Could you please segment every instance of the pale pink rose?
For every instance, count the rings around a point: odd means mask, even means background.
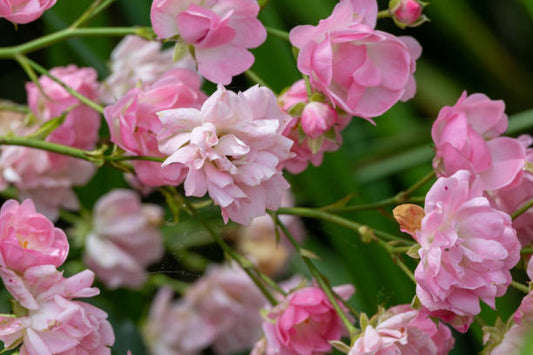
[[[401,26],[399,27],[411,26],[415,26],[426,20],[425,18],[421,19],[423,9],[424,5],[418,0],[392,0],[389,6],[389,10],[395,22]]]
[[[216,327],[205,320],[184,300],[172,301],[172,291],[168,289],[160,289],[154,299],[150,308],[149,316],[143,330],[146,342],[152,354],[164,354],[195,355],[201,353],[201,350],[209,346],[216,334]]]
[[[511,215],[523,205],[533,198],[533,173],[527,170],[518,176],[518,184],[512,183],[512,187],[488,192],[489,197],[493,206]],[[517,218],[513,220],[513,227],[516,229],[518,237],[522,245],[525,246],[533,242],[533,209],[529,209]],[[533,142],[532,136],[526,135],[522,135],[516,139],[526,148],[526,155],[525,160],[527,164],[533,164],[533,148],[528,148]]]
[[[514,185],[520,181],[525,158],[525,150],[519,140],[500,136],[507,129],[508,119],[504,112],[505,108],[504,102],[500,100],[495,101],[482,94],[474,94],[469,96],[464,92],[453,107],[446,106],[442,108],[432,128],[432,137],[435,144],[436,155],[433,161],[433,167],[439,176],[449,176],[461,169],[470,171],[473,177],[479,175],[484,185],[484,190],[495,190]]]
[[[209,267],[207,273],[187,289],[185,296],[185,301],[210,327],[214,327],[212,345],[216,354],[231,354],[244,351],[252,347],[261,335],[261,320],[260,309],[266,305],[266,300],[262,294],[249,277],[241,268],[217,265]]]
[[[469,171],[461,170],[448,178],[440,177],[427,194],[425,204],[425,216],[422,221],[421,227],[413,236],[420,244],[419,256],[421,260],[415,271],[415,278],[417,282],[417,295],[423,307],[429,311],[430,315],[439,317],[461,331],[466,331],[474,316],[480,312],[479,300],[483,301],[491,307],[495,308],[495,298],[504,295],[512,279],[510,271],[520,258],[520,244],[512,227],[510,216],[491,207],[487,199],[482,197],[483,184],[479,179],[470,184],[471,178]]]
[[[0,163],[2,188],[6,188],[10,184],[16,187],[19,193],[19,199],[32,199],[38,211],[53,221],[58,218],[60,208],[75,210],[79,209],[79,203],[76,195],[72,189],[73,186],[81,186],[87,183],[94,174],[95,168],[93,164],[82,160],[59,155],[40,150],[17,146],[7,146],[2,148]]]
[[[405,101],[413,97],[416,89],[413,74],[416,68],[415,60],[421,55],[421,48],[417,41],[410,37],[396,37],[385,32],[375,30],[375,17],[370,19],[369,15],[375,15],[376,1],[344,0],[337,4],[330,17],[319,22],[318,26],[303,25],[295,27],[290,33],[290,42],[300,50],[298,57],[298,69],[309,77],[313,88],[322,92],[335,104],[350,114],[368,119],[383,114],[399,100]]]
[[[254,61],[254,57],[247,49],[257,47],[266,40],[266,30],[257,17],[260,8],[256,0],[210,0],[206,1],[196,0],[154,0],[151,9],[151,20],[154,30],[160,38],[170,38],[178,35],[186,44],[194,46],[194,55],[197,61],[199,72],[210,81],[226,85],[230,83],[233,76],[240,74],[250,68]]]
[[[112,141],[130,155],[138,156],[165,157],[158,148],[157,135],[162,130],[162,124],[155,113],[166,109],[181,108],[199,108],[207,97],[200,91],[201,81],[195,72],[185,69],[173,69],[163,75],[151,85],[143,88],[133,88],[113,105],[107,106],[104,110],[104,115],[109,127]],[[177,185],[183,181],[184,176],[181,168],[177,166],[161,167],[161,163],[146,161],[132,161],[133,166],[140,181],[148,186]]]
[[[160,206],[149,204],[142,204],[138,195],[130,190],[116,189],[103,196],[96,202],[93,212],[93,231],[87,236],[84,261],[109,288],[116,288],[122,286],[133,288],[141,287],[147,276],[145,269],[148,265],[159,260],[163,255],[162,237],[158,227],[162,220],[164,212]]]
[[[291,151],[296,155],[284,163],[284,168],[294,174],[302,172],[307,166],[309,162],[315,166],[319,166],[322,162],[324,152],[329,152],[338,150],[342,141],[341,130],[345,128],[351,119],[350,116],[338,114],[328,103],[314,102],[309,103],[304,81],[300,80],[295,83],[279,97],[279,101],[280,105],[284,111],[289,112],[292,106],[305,104],[301,115],[295,115],[285,127],[283,134],[294,142]],[[330,131],[331,135],[326,135],[327,131]]]
[[[36,20],[47,10],[55,4],[57,0],[0,0],[0,18],[4,18],[16,24],[25,24]]]
[[[28,268],[21,277],[11,270],[0,267],[0,275],[7,289],[13,296],[20,306],[27,309],[22,315],[3,315],[0,330],[0,338],[8,348],[17,344],[22,339],[21,354],[35,355],[46,354],[110,354],[110,347],[114,342],[114,333],[108,321],[106,313],[95,307],[84,302],[72,301],[72,298],[91,297],[99,293],[98,289],[90,287],[94,279],[94,275],[89,269],[68,278],[63,277],[61,272],[57,271],[54,265],[41,265]]]
[[[380,355],[396,354],[445,355],[449,353],[453,347],[455,341],[449,328],[441,323],[436,324],[426,315],[413,309],[408,305],[398,305],[387,310],[376,318],[375,324],[367,326],[359,336],[353,345],[348,355],[361,355],[365,354]]]
[[[230,219],[241,224],[248,225],[254,217],[265,215],[265,209],[277,209],[280,205],[282,192],[290,187],[281,174],[280,167],[291,156],[290,149],[292,141],[281,134],[288,116],[281,111],[277,105],[275,95],[267,88],[255,86],[242,93],[234,93],[219,85],[217,90],[203,105],[201,109],[175,109],[158,112],[163,128],[158,136],[160,151],[170,156],[164,161],[163,166],[177,165],[186,169],[185,195],[201,197],[208,193],[216,205],[220,206],[225,223]]]
[[[305,287],[290,293],[284,301],[268,311],[263,322],[263,329],[267,342],[265,354],[270,355],[299,355],[303,354],[312,355],[324,354],[331,351],[330,341],[340,339],[343,332],[343,324],[323,290],[317,287]],[[334,289],[344,299],[348,299],[355,291],[351,285],[346,285]]]
[[[162,50],[162,46],[160,42],[143,40],[143,38],[131,35],[127,35],[115,48],[111,54],[111,73],[102,84],[100,95],[101,100],[107,104],[111,104],[115,102],[130,90],[141,85],[145,86],[150,85],[162,75],[166,72],[174,68],[182,68],[194,70],[196,66],[195,62],[191,55],[187,53],[184,57],[175,62],[173,60],[173,48]]]
[[[28,199],[21,204],[14,200],[10,200],[6,201],[0,210],[0,266],[22,273],[29,267],[38,265],[51,264],[57,267],[63,264],[68,254],[69,246],[65,233],[61,229],[54,227],[53,223],[43,215],[36,212],[35,207],[32,201]]]

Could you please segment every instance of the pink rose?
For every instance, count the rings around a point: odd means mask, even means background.
[[[176,62],[173,61],[173,48],[162,50],[162,46],[160,42],[152,41],[148,41],[136,36],[128,35],[116,46],[111,55],[111,75],[105,79],[102,85],[100,96],[102,101],[107,104],[111,104],[115,102],[130,90],[136,87],[140,84],[147,86],[153,84],[160,76],[174,68],[183,68],[193,70],[197,67],[190,53]]]
[[[520,245],[511,224],[510,216],[491,207],[487,199],[483,196],[482,183],[478,180],[470,184],[471,177],[468,171],[461,170],[448,178],[439,178],[426,196],[425,209],[425,216],[422,221],[421,227],[413,236],[420,244],[419,256],[421,260],[415,271],[415,276],[417,283],[417,295],[421,303],[432,315],[450,323],[460,331],[466,331],[474,316],[480,312],[479,300],[483,301],[491,307],[495,308],[495,298],[504,295],[512,279],[510,271],[520,258]]]
[[[261,320],[260,309],[265,306],[266,302],[265,298],[246,273],[241,269],[236,267],[215,265],[208,268],[208,272],[187,289],[185,296],[185,301],[190,309],[194,309],[205,322],[214,328],[212,342],[215,353],[223,355],[241,352],[252,347],[261,334]],[[212,330],[207,327],[207,335]]]
[[[147,344],[152,354],[169,354],[192,355],[199,354],[201,350],[209,346],[215,336],[216,330],[216,326],[203,319],[189,303],[185,300],[172,301],[173,292],[168,289],[160,289],[153,300],[147,322],[143,332],[145,336]]]
[[[37,19],[42,15],[44,11],[50,8],[55,4],[57,0],[2,0],[0,3],[0,18],[4,18],[14,23],[21,24],[25,24],[33,21]]]
[[[132,89],[116,103],[105,108],[104,115],[109,127],[112,141],[129,154],[135,156],[140,155],[156,157],[165,157],[158,148],[157,135],[162,130],[162,125],[156,113],[165,109],[180,108],[199,108],[207,97],[200,91],[201,81],[197,74],[187,69],[173,69],[163,75],[151,85],[143,88],[136,88]],[[184,176],[181,168],[177,166],[161,167],[161,163],[146,161],[133,161],[132,163],[141,182],[150,186],[175,185],[179,184],[183,181]]]
[[[184,0],[154,0],[151,9],[151,19],[154,30],[160,38],[169,38],[177,36],[186,43],[193,46],[199,72],[210,81],[226,85],[230,83],[233,76],[240,74],[250,68],[254,61],[254,57],[247,49],[254,48],[265,42],[266,36],[266,31],[262,24],[257,18],[259,11],[259,6],[255,0],[226,0],[216,1]]]
[[[332,350],[329,341],[340,339],[343,332],[342,322],[324,292],[319,287],[306,287],[290,293],[284,301],[268,311],[263,326],[267,344],[265,354],[270,355],[278,354],[289,355],[305,354],[314,355],[327,353]],[[353,287],[346,285],[336,291],[342,297],[347,300],[354,291]]]
[[[0,266],[22,273],[31,266],[51,264],[57,267],[63,264],[68,254],[69,246],[65,233],[61,229],[54,227],[53,223],[43,215],[36,212],[34,204],[31,200],[26,200],[21,204],[13,200],[6,201],[0,210]]]
[[[334,103],[350,114],[368,119],[383,114],[399,100],[407,100],[414,96],[416,86],[413,76],[416,67],[415,60],[421,55],[421,48],[417,41],[410,37],[397,37],[374,29],[377,10],[375,1],[342,0],[335,8],[330,17],[319,22],[318,26],[298,26],[290,32],[290,42],[300,50],[298,57],[298,70],[309,76],[312,87],[322,92]]]
[[[375,355],[398,354],[416,354],[447,355],[453,347],[455,341],[449,328],[441,323],[436,324],[426,315],[413,309],[408,305],[399,305],[386,310],[382,315],[381,313],[373,323],[374,317],[371,321],[372,325],[368,325],[354,343],[348,355],[356,355],[371,354]]]
[[[446,106],[442,108],[432,128],[432,137],[435,144],[436,154],[433,163],[434,168],[439,176],[449,176],[462,169],[470,171],[473,177],[479,174],[485,190],[495,190],[514,185],[519,182],[524,164],[525,150],[520,141],[507,137],[498,137],[507,129],[508,119],[504,112],[505,106],[502,100],[494,101],[482,94],[474,94],[469,96],[464,92],[453,107]]]
[[[110,354],[110,347],[114,342],[114,333],[107,319],[107,314],[101,310],[87,303],[71,300],[74,298],[95,296],[99,293],[98,289],[90,287],[94,279],[94,274],[88,270],[67,278],[63,277],[61,272],[57,271],[54,265],[41,265],[28,268],[21,277],[10,269],[0,268],[0,275],[7,289],[19,304],[20,308],[25,307],[26,311],[21,314],[2,316],[0,324],[0,338],[6,348],[17,346],[22,339],[21,354],[35,355],[46,354]]]
[[[295,83],[278,98],[283,111],[290,112],[295,105],[304,105],[301,114],[295,114],[285,127],[283,135],[291,139],[293,143],[291,150],[295,155],[284,163],[284,168],[294,174],[302,172],[307,166],[309,162],[315,166],[319,166],[322,162],[324,152],[334,151],[338,150],[342,141],[341,130],[345,128],[351,119],[350,116],[342,115],[338,114],[328,103],[322,102],[313,102],[309,103],[304,81],[300,80]]]
[[[93,163],[48,152],[22,147],[8,146],[1,149],[0,164],[2,175],[0,185],[5,188],[9,184],[13,184],[19,191],[21,198],[32,198],[40,212],[52,219],[57,219],[59,208],[78,209],[78,200],[71,187],[86,184],[94,174],[95,170]],[[42,124],[67,112],[63,123],[47,137],[46,141],[83,149],[90,150],[94,148],[98,139],[98,132],[100,125],[100,116],[98,112],[83,104],[50,78],[42,76],[39,80],[42,91],[33,83],[28,83],[26,87],[28,98],[28,104],[37,122],[29,127],[23,127],[15,134],[24,135],[34,132]],[[80,68],[72,66],[53,68],[50,73],[78,92],[93,100],[97,98],[98,92],[97,75],[95,70],[90,68]]]
[[[518,184],[512,183],[510,188],[487,192],[494,207],[503,211],[511,215],[523,205],[533,198],[533,173],[525,169],[518,177]],[[516,229],[518,237],[522,245],[525,246],[533,242],[533,209],[529,209],[517,218],[513,220],[513,227]],[[533,142],[533,138],[527,135],[523,135],[517,138],[517,139],[526,150],[526,156],[525,158],[526,164],[533,164],[533,148],[528,148]]]
[[[146,267],[162,258],[163,250],[161,236],[158,226],[162,220],[164,211],[158,206],[150,204],[142,204],[137,194],[131,190],[116,189],[103,196],[96,202],[93,213],[93,230],[87,237],[84,261],[109,288],[116,288],[122,286],[133,288],[140,288],[146,279]]]
[[[143,89],[132,89],[116,103],[105,108],[104,114],[110,129],[112,141],[130,154],[163,157],[157,146],[156,134],[161,130],[161,124],[155,112],[165,109],[183,107],[199,107],[206,97],[200,90],[201,83],[199,78],[193,71],[182,69],[175,69],[166,73],[151,85]],[[180,169],[176,167],[163,168],[159,162],[135,161],[133,163],[138,177],[142,183],[150,186],[173,185],[181,183],[184,178]]]
[[[83,149],[93,149],[98,139],[98,131],[100,127],[100,116],[97,111],[83,104],[76,98],[70,94],[60,85],[46,76],[40,76],[39,83],[46,95],[32,82],[25,84],[28,97],[28,104],[32,112],[40,123],[48,121],[59,116],[69,110],[63,123],[47,137],[47,141]],[[97,102],[99,89],[96,70],[89,68],[79,68],[74,65],[70,65],[66,67],[57,67],[50,70],[50,74],[57,78],[77,92],[92,100]]]
[[[248,225],[253,218],[264,215],[266,209],[276,210],[280,205],[281,195],[289,186],[280,171],[280,165],[291,156],[290,149],[292,141],[281,134],[288,116],[278,108],[275,95],[267,88],[255,86],[242,93],[234,93],[219,85],[217,91],[205,102],[200,110],[189,108],[180,108],[158,112],[163,127],[158,136],[160,151],[169,155],[162,166],[176,165],[185,169],[186,175],[184,186],[186,195],[200,197],[208,193],[216,205],[220,205],[225,223],[230,219],[241,224]]]

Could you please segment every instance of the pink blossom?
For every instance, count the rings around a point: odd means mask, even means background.
[[[86,184],[95,172],[94,164],[82,160],[47,152],[24,147],[9,146],[3,148],[0,160],[2,175],[0,185],[3,189],[12,183],[19,191],[21,198],[32,198],[40,212],[44,213],[51,219],[57,219],[59,208],[78,209],[78,200],[71,187]],[[33,83],[26,84],[29,106],[37,122],[29,127],[22,127],[15,134],[24,135],[35,132],[40,124],[65,114],[64,122],[47,137],[46,141],[88,150],[93,149],[97,141],[100,124],[100,117],[97,111],[81,103],[61,86],[44,75],[39,80],[42,91]],[[78,92],[90,99],[95,100],[98,94],[97,74],[95,70],[90,68],[80,68],[73,66],[53,68],[50,73]]]
[[[411,26],[413,27],[418,25],[426,20],[426,18],[422,16],[423,4],[418,0],[392,0],[389,6],[389,10],[395,22],[401,27]]]
[[[265,298],[246,273],[241,268],[226,266],[211,266],[205,275],[188,288],[185,297],[185,302],[208,324],[214,328],[212,343],[215,353],[224,355],[243,351],[252,347],[261,334],[261,321],[260,310],[266,303]]]
[[[6,348],[16,347],[22,341],[20,353],[29,355],[52,354],[110,354],[110,347],[114,342],[114,333],[108,321],[106,312],[86,303],[71,300],[80,297],[91,297],[99,293],[98,289],[90,287],[94,278],[94,274],[87,270],[67,279],[52,265],[41,265],[28,268],[21,277],[9,269],[0,268],[0,275],[9,291],[26,311],[19,315],[1,315],[0,337]]]
[[[377,11],[377,3],[373,1],[344,0],[337,4],[330,17],[319,22],[318,26],[298,26],[290,32],[290,42],[300,50],[298,57],[298,70],[309,76],[312,87],[323,93],[335,104],[350,114],[368,119],[383,114],[399,100],[405,101],[414,96],[416,87],[413,75],[416,68],[415,60],[421,55],[421,48],[417,41],[410,37],[398,37],[374,29]]]
[[[154,0],[151,9],[151,19],[154,30],[160,38],[169,38],[177,36],[187,44],[194,46],[194,52],[198,65],[199,72],[210,81],[226,85],[230,83],[233,77],[249,69],[254,61],[254,57],[247,49],[257,47],[266,40],[266,30],[257,18],[259,11],[259,6],[255,0],[222,0],[218,1],[182,0]]]
[[[209,346],[216,334],[216,327],[205,320],[195,311],[187,301],[183,300],[172,302],[172,292],[168,289],[160,289],[157,294],[152,303],[148,319],[144,329],[144,333],[147,344],[153,354],[171,354],[190,355],[199,354],[201,350]]]
[[[158,112],[163,128],[158,136],[160,151],[169,155],[162,166],[176,166],[186,168],[185,191],[187,196],[203,197],[207,191],[215,204],[220,206],[225,223],[230,219],[241,224],[248,225],[254,217],[265,215],[265,209],[277,209],[280,205],[281,195],[289,186],[280,171],[280,165],[290,157],[291,140],[281,135],[285,123],[288,118],[277,106],[275,95],[267,88],[255,86],[242,93],[234,93],[219,85],[218,89],[203,105],[201,110],[180,108]]]
[[[182,68],[194,70],[196,65],[190,53],[174,63],[173,59],[173,49],[168,49],[162,50],[162,46],[160,42],[152,41],[148,41],[136,36],[127,35],[115,48],[111,54],[111,75],[105,79],[102,85],[101,92],[101,100],[107,104],[112,104],[130,90],[140,85],[147,86],[153,83],[166,72],[174,68]]]
[[[337,314],[324,292],[319,287],[305,287],[290,293],[284,301],[273,308],[269,310],[263,323],[263,329],[267,342],[265,354],[270,355],[278,354],[283,355],[314,355],[327,353],[332,350],[329,341],[340,339],[343,331],[343,326],[340,318]],[[353,286],[346,285],[335,290],[342,297],[347,300],[354,291]]]
[[[512,279],[510,270],[519,260],[520,245],[511,224],[510,216],[491,207],[487,199],[482,197],[483,185],[478,179],[470,184],[471,177],[468,171],[461,170],[448,178],[440,177],[426,195],[425,214],[420,228],[413,237],[420,243],[419,253],[421,260],[415,271],[415,276],[417,283],[417,295],[421,303],[432,315],[450,323],[460,331],[466,331],[473,317],[480,312],[479,300],[483,301],[491,307],[495,308],[495,298],[504,295]]]
[[[286,126],[283,132],[284,135],[294,141],[291,150],[295,155],[284,163],[284,167],[292,173],[300,173],[306,168],[309,162],[318,167],[322,162],[324,152],[335,151],[339,148],[342,141],[341,131],[349,122],[351,117],[344,115],[337,114],[332,107],[325,103],[319,102],[314,102],[308,103],[308,99],[304,81],[300,80],[295,83],[279,97],[279,101],[282,108],[287,112],[291,112],[291,107],[297,107],[294,105],[305,105],[300,115],[296,113]],[[327,131],[331,132],[333,137],[326,135]]]
[[[498,137],[507,129],[508,119],[504,112],[505,106],[503,100],[494,101],[482,94],[474,94],[469,96],[464,92],[453,107],[447,106],[441,109],[432,129],[432,137],[435,144],[436,154],[433,163],[434,168],[439,176],[449,176],[461,169],[471,171],[472,177],[479,175],[484,185],[484,190],[496,190],[516,184],[520,179],[525,157],[525,150],[520,141],[507,137]]]
[[[187,69],[174,69],[164,74],[151,85],[144,88],[136,88],[132,89],[116,103],[105,108],[104,115],[111,133],[111,141],[131,155],[141,155],[155,157],[164,157],[158,148],[157,135],[163,127],[155,112],[173,108],[199,108],[207,97],[200,91],[201,81],[197,74]],[[150,186],[173,185],[180,184],[184,178],[181,167],[175,166],[161,167],[161,163],[146,161],[133,161],[133,165],[140,182]]]
[[[54,227],[53,223],[43,215],[36,212],[34,204],[31,200],[26,200],[21,204],[13,200],[7,200],[0,210],[0,266],[22,273],[31,266],[51,264],[57,267],[63,264],[68,254],[69,246],[65,234],[61,229]]]
[[[100,125],[100,116],[97,111],[83,104],[76,98],[69,93],[60,85],[46,76],[41,76],[39,80],[42,91],[32,82],[25,84],[28,97],[28,104],[32,112],[40,123],[48,121],[59,116],[65,112],[68,112],[63,123],[47,137],[47,141],[61,144],[82,149],[93,149],[98,139],[98,132]],[[57,67],[50,70],[50,74],[57,78],[72,89],[93,101],[97,101],[99,88],[97,81],[97,72],[91,68],[79,68],[74,65],[70,65],[66,67]]]
[[[426,315],[413,309],[408,305],[400,305],[391,308],[378,316],[375,325],[368,324],[363,332],[357,339],[353,345],[348,355],[357,355],[370,354],[374,355],[399,354],[447,355],[453,347],[454,343],[454,339],[449,328],[441,323],[436,324]]]
[[[526,170],[521,175],[519,172],[518,184],[512,183],[512,187],[488,192],[488,195],[494,207],[503,211],[511,215],[523,205],[533,198],[533,173]],[[517,218],[513,220],[513,227],[516,229],[518,237],[522,245],[525,246],[533,242],[533,209],[529,209]],[[526,150],[526,156],[525,158],[526,164],[533,164],[533,148],[528,148],[533,142],[533,137],[526,135],[522,135],[517,139]]]
[[[57,0],[2,0],[0,3],[0,18],[4,18],[14,23],[21,24],[25,24],[34,21],[40,17],[44,11],[49,9],[55,4]]]
[[[142,204],[137,194],[131,190],[116,189],[101,197],[95,205],[93,213],[93,230],[87,237],[84,259],[86,263],[109,288],[116,288],[122,286],[133,288],[140,288],[146,279],[145,268],[162,257],[163,251],[161,233],[157,227],[161,222],[163,215],[163,210],[159,206],[150,204]]]

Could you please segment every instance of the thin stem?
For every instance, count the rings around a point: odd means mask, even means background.
[[[347,330],[349,331],[350,337],[356,332],[356,328],[348,318],[344,312],[337,301],[342,299],[337,295],[335,293],[325,278],[307,256],[302,253],[302,249],[298,242],[294,238],[286,226],[282,222],[276,214],[276,212],[272,212],[272,216],[274,219],[276,226],[279,226],[285,235],[298,252],[300,256],[306,265],[309,271],[317,281],[321,288],[328,298],[336,312],[341,319]]]
[[[309,76],[303,74],[304,84],[305,82],[306,92],[309,99],[311,97],[313,93],[312,88],[310,82]]]
[[[77,20],[73,22],[69,28],[74,29],[80,26],[87,21],[92,17],[94,12],[99,5],[101,4],[103,0],[95,0],[82,14]]]
[[[510,287],[511,285],[514,288],[527,294],[529,293],[529,288],[526,286],[520,283],[515,281],[511,281]]]
[[[13,58],[18,54],[27,54],[42,49],[51,45],[71,38],[78,37],[105,36],[115,36],[122,37],[128,35],[138,35],[150,39],[153,31],[151,28],[145,27],[96,27],[94,28],[76,28],[74,29],[68,28],[36,39],[19,45],[8,47],[0,48],[0,59]]]
[[[178,198],[180,203],[185,206],[187,210],[194,218],[200,222],[209,233],[225,254],[238,263],[241,267],[248,275],[263,294],[272,305],[276,305],[277,301],[263,284],[260,280],[268,277],[267,276],[257,277],[261,273],[256,270],[253,264],[248,260],[233,250],[213,229],[200,215],[191,203],[185,198],[177,194],[176,193],[176,198]],[[270,282],[273,284],[276,282],[272,281]]]
[[[52,75],[44,68],[37,63],[30,59],[24,56],[26,62],[39,73],[48,77],[63,87],[66,91],[79,100],[83,103],[97,111],[103,115],[103,107],[81,94],[74,90],[64,83],[59,79]],[[23,57],[22,55],[19,57]]]
[[[520,253],[523,254],[527,255],[528,254],[533,254],[533,248],[531,247],[525,247],[521,249]]]
[[[289,33],[283,30],[276,29],[268,26],[265,26],[267,33],[284,40],[289,41]]]
[[[378,12],[377,17],[379,19],[392,17],[391,16],[389,9],[385,9],[387,10],[383,10]]]
[[[349,212],[359,211],[364,210],[379,209],[381,208],[408,202],[413,202],[415,203],[424,202],[425,198],[421,197],[409,198],[413,193],[430,181],[435,177],[435,172],[433,171],[423,177],[418,181],[406,190],[400,192],[394,196],[374,203],[342,207],[338,208],[327,208],[328,211],[336,213]]]
[[[248,70],[244,72],[245,76],[253,82],[260,85],[260,86],[269,87],[264,80],[259,77],[256,73],[251,70]]]
[[[6,111],[22,113],[29,113],[31,112],[29,108],[26,106],[14,104],[0,104],[0,111]]]
[[[161,157],[141,156],[132,156],[123,155],[119,156],[109,156],[105,157],[106,161],[126,161],[137,160],[148,161],[159,162],[163,163],[162,162],[166,159]]]
[[[528,210],[533,207],[533,199],[531,199],[512,214],[512,216],[511,216],[513,220],[517,218]]]
[[[90,152],[75,148],[67,146],[35,139],[25,137],[11,136],[0,136],[0,145],[11,145],[24,146],[43,150],[51,152],[69,156],[80,159],[94,162],[95,158],[90,155]]]
[[[366,226],[342,217],[323,211],[309,208],[296,207],[294,208],[281,208],[275,211],[276,214],[298,215],[297,216],[319,219],[334,223],[357,232],[361,234],[361,228]],[[370,227],[374,235],[385,241],[398,241],[410,245],[414,242],[405,239]]]

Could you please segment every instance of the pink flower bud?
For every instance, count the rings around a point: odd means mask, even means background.
[[[395,22],[401,26],[416,26],[422,23],[426,19],[422,15],[423,4],[416,0],[394,0],[389,3],[389,8]]]
[[[302,128],[306,135],[312,138],[317,138],[333,127],[333,126],[336,121],[337,115],[334,109],[330,106],[324,103],[318,102],[312,102],[306,105],[302,113],[301,120]]]

